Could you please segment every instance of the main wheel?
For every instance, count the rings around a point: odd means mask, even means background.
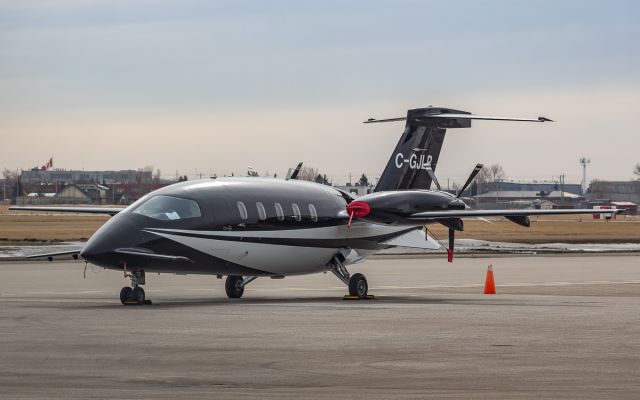
[[[132,294],[132,298],[140,305],[144,305],[145,301],[145,293],[142,287],[138,286],[137,286],[133,289]]]
[[[363,274],[355,273],[349,280],[349,292],[351,296],[364,297],[367,295],[368,289],[368,284],[366,278]]]
[[[120,294],[120,298],[121,302],[123,305],[128,301],[133,298],[133,291],[131,287],[123,287],[121,290]]]
[[[244,290],[242,283],[243,281],[243,277],[230,275],[226,278],[225,287],[226,293],[229,298],[238,298],[242,297]]]

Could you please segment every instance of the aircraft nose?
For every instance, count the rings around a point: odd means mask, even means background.
[[[119,248],[134,247],[137,242],[138,235],[134,225],[119,216],[114,217],[97,230],[86,243],[79,254],[82,258],[96,265],[109,266],[104,264],[112,264],[113,251]]]

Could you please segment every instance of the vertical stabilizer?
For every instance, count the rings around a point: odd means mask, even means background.
[[[432,181],[428,170],[429,166],[435,171],[446,133],[446,128],[461,128],[470,127],[470,120],[453,118],[438,118],[438,115],[454,114],[459,115],[471,113],[450,109],[430,107],[408,110],[405,129],[378,182],[375,191],[389,191],[415,189],[429,189]],[[388,120],[370,120],[366,122],[381,122],[402,120],[405,118],[396,118]]]

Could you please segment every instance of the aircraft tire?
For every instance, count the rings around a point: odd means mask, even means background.
[[[145,301],[145,293],[142,287],[138,286],[137,286],[133,289],[132,294],[132,298],[140,305],[144,305]]]
[[[133,297],[133,292],[132,288],[127,286],[122,288],[120,294],[120,300],[123,305],[130,299]]]
[[[238,298],[242,297],[244,291],[244,287],[242,285],[243,278],[240,276],[236,276],[230,275],[226,277],[225,286],[226,293],[229,298]]]
[[[363,298],[367,295],[368,289],[368,284],[365,276],[360,273],[356,273],[350,277],[349,282],[349,293],[351,296],[355,296]]]

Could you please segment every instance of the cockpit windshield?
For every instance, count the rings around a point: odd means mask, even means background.
[[[142,215],[159,220],[176,220],[190,218],[201,217],[201,212],[197,203],[192,200],[162,195],[158,195],[150,198],[135,209],[133,213]]]

